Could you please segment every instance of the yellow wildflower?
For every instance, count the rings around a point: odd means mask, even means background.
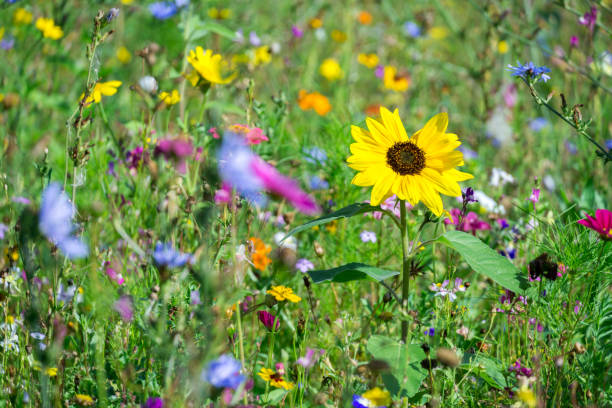
[[[449,33],[447,28],[438,26],[433,26],[435,27],[430,28],[428,32],[429,36],[434,39],[439,40],[443,39],[447,37]]]
[[[397,74],[397,69],[392,66],[386,66],[384,69],[383,81],[385,88],[398,92],[405,92],[409,88],[411,84],[411,80],[409,76],[403,76]]]
[[[369,54],[360,53],[358,56],[358,62],[363,65],[370,69],[374,68],[378,65],[379,61],[379,59],[377,55],[373,53]]]
[[[347,160],[349,166],[359,172],[352,180],[352,184],[364,187],[373,186],[371,194],[371,205],[377,205],[394,193],[402,200],[406,200],[414,206],[421,200],[437,217],[443,213],[443,205],[440,194],[457,197],[462,195],[458,182],[474,178],[471,174],[461,172],[454,168],[464,164],[463,154],[455,149],[461,144],[456,134],[446,133],[448,125],[448,113],[440,113],[429,120],[423,128],[409,137],[401,121],[398,110],[392,112],[381,106],[380,113],[382,121],[366,118],[367,130],[353,125],[351,131],[356,143],[351,144],[350,149],[352,154]]]
[[[333,30],[331,33],[331,35],[332,39],[336,42],[341,43],[345,42],[347,39],[347,34],[339,30]]]
[[[320,67],[320,71],[321,75],[325,77],[326,79],[331,81],[339,79],[343,77],[343,72],[339,64],[336,60],[332,58],[328,58],[323,61]]]
[[[91,93],[85,101],[85,104],[90,104],[93,102],[98,103],[101,101],[102,95],[109,96],[113,95],[117,92],[117,88],[123,83],[120,81],[109,81],[104,83],[100,82],[96,83]],[[85,96],[82,93],[78,100],[82,100]]]
[[[116,56],[120,63],[125,64],[129,63],[131,60],[132,56],[130,52],[125,46],[122,46],[118,48],[116,52]]]
[[[16,24],[29,24],[32,22],[33,18],[32,13],[27,10],[23,8],[17,8],[14,13],[13,16],[13,22]]]
[[[217,7],[213,7],[209,9],[208,8],[208,13],[209,17],[214,18],[212,19],[223,20],[229,18],[231,15],[231,10],[226,8],[220,9],[215,8]]]
[[[509,47],[507,42],[503,40],[501,42],[500,40],[497,46],[498,50],[498,51],[500,54],[504,54],[508,52],[509,51]]]
[[[198,46],[195,50],[191,50],[188,57],[188,61],[193,67],[200,77],[213,84],[226,84],[230,82],[238,75],[235,73],[226,78],[222,78],[221,73],[221,68],[223,63],[221,54],[213,54],[212,50],[208,49],[204,52],[202,47]],[[192,79],[189,81],[193,84]]]
[[[365,11],[361,11],[358,15],[357,20],[363,25],[367,25],[371,24],[372,20],[373,20],[372,16],[369,12]]]
[[[75,397],[76,402],[80,405],[85,406],[93,406],[94,404],[93,398],[88,395],[82,394],[76,394]]]
[[[53,377],[57,376],[57,373],[58,369],[56,368],[47,368],[45,371],[45,372],[49,377]]]
[[[290,390],[294,387],[293,383],[285,381],[282,376],[282,375],[270,369],[266,368],[262,368],[258,375],[265,381],[270,383],[274,387],[278,388],[282,388],[286,390]]]
[[[530,408],[535,408],[537,405],[537,400],[535,395],[531,389],[530,389],[525,385],[523,385],[516,394],[517,398],[527,405]]]
[[[253,63],[256,66],[260,65],[264,65],[270,62],[271,60],[271,52],[269,46],[265,45],[259,47],[255,49],[255,53]]]
[[[4,27],[0,27],[0,40],[2,40],[4,36],[5,31]]]
[[[299,107],[303,110],[314,109],[316,113],[322,116],[326,115],[332,108],[330,103],[327,97],[317,92],[309,93],[304,90],[300,90],[298,97],[298,103]]]
[[[180,96],[178,92],[179,91],[175,89],[170,93],[164,91],[159,94],[159,99],[163,101],[167,106],[173,105],[179,102],[180,100]]]
[[[282,301],[287,300],[294,303],[301,301],[301,297],[294,294],[292,289],[288,287],[282,286],[273,286],[266,292],[273,296],[278,301]]]
[[[4,94],[0,93],[0,102],[2,102],[4,98]]]
[[[57,40],[63,37],[64,33],[61,27],[55,25],[54,20],[50,18],[45,18],[41,17],[37,19],[35,24],[36,28],[42,32],[44,38],[50,38],[54,40]]]
[[[133,0],[121,0],[122,4],[127,5],[129,5],[133,3]]]
[[[362,397],[370,401],[373,405],[378,407],[381,406],[389,406],[391,403],[391,399],[390,394],[388,391],[380,389],[379,387],[376,387],[362,394]]]
[[[316,29],[322,27],[323,23],[321,19],[319,18],[312,18],[309,22],[310,27]]]

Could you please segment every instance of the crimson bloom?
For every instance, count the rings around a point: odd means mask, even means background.
[[[578,221],[578,223],[599,233],[602,238],[606,240],[612,240],[612,211],[605,209],[597,209],[595,213],[595,217],[592,217],[585,213],[586,218]]]
[[[274,330],[274,329],[278,330],[280,327],[280,321],[275,316],[268,312],[263,310],[257,311],[257,315],[259,319],[265,327],[269,330]]]

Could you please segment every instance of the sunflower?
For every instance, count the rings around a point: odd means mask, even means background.
[[[393,113],[381,106],[380,111],[382,122],[366,117],[367,130],[352,125],[352,135],[356,142],[350,145],[351,155],[347,161],[349,166],[359,172],[352,180],[352,184],[359,186],[373,186],[371,193],[371,205],[377,205],[393,194],[415,206],[421,200],[437,217],[443,213],[443,206],[440,194],[451,196],[460,196],[462,192],[457,182],[474,178],[470,174],[458,171],[454,167],[464,165],[463,153],[453,150],[460,145],[457,135],[446,133],[448,118],[447,113],[440,113],[429,120],[423,128],[409,137],[402,123],[397,108]]]

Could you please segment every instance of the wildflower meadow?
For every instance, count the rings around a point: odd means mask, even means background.
[[[0,407],[296,407],[359,408],[454,407],[612,407],[612,0],[160,0],[0,0]]]

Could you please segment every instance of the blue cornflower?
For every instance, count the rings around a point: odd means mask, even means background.
[[[517,66],[515,67],[509,64],[507,69],[512,72],[511,76],[517,76],[522,78],[526,80],[533,78],[537,81],[541,79],[546,83],[550,78],[550,76],[546,74],[552,72],[548,67],[544,66],[537,66],[531,61],[524,65],[517,61]]]
[[[182,8],[188,6],[190,4],[190,0],[175,0],[175,3],[178,8]]]
[[[430,327],[430,328],[425,330],[424,333],[427,336],[433,337],[435,334],[435,329],[434,327]]]
[[[174,249],[171,243],[163,244],[161,242],[157,242],[153,255],[153,259],[158,266],[163,267],[176,268],[184,266],[187,262],[191,262],[194,257],[190,254],[185,254],[178,251]]]
[[[352,406],[355,408],[372,408],[373,406],[371,402],[367,399],[358,394],[354,394],[353,397]]]
[[[303,151],[305,155],[306,155],[305,160],[310,163],[317,164],[324,164],[324,163],[327,159],[327,155],[325,151],[317,147],[311,147],[313,148],[305,149]]]
[[[257,157],[248,146],[245,139],[233,133],[227,132],[224,135],[222,145],[217,154],[218,162],[218,169],[222,180],[229,183],[237,191],[239,195],[260,206],[266,205],[266,196],[262,193],[263,187],[261,180],[257,177],[252,168],[252,164]]]
[[[547,119],[543,117],[539,117],[530,121],[529,126],[533,131],[538,132],[542,130],[543,128],[547,127],[549,123]]]
[[[609,139],[605,141],[605,145],[608,149],[612,150],[612,139]]]
[[[169,18],[173,16],[177,13],[178,9],[174,2],[166,1],[161,1],[159,2],[153,3],[149,5],[149,10],[154,17],[160,20],[164,20]]]
[[[57,183],[52,183],[47,186],[42,195],[41,206],[39,214],[39,230],[50,240],[70,259],[87,257],[88,253],[88,246],[80,239],[72,235],[75,229],[73,222],[75,208],[62,189],[61,185]]]
[[[321,190],[328,189],[329,187],[329,183],[325,180],[320,177],[315,175],[311,177],[309,181],[310,187],[313,190]]]
[[[13,48],[15,43],[15,38],[11,36],[7,36],[0,41],[0,48],[6,51],[7,51]]]
[[[111,8],[106,15],[106,17],[107,23],[111,22],[113,19],[117,17],[120,11],[118,8]]]
[[[411,21],[408,21],[403,24],[404,31],[407,35],[413,38],[416,38],[421,36],[421,29],[415,22]]]
[[[224,354],[216,360],[210,362],[206,370],[202,374],[202,378],[218,388],[227,388],[236,389],[247,379],[240,373],[241,367],[241,363],[228,354]]]

